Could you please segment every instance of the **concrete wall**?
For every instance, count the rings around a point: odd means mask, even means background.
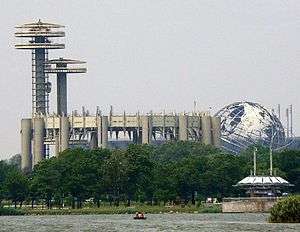
[[[268,198],[270,199],[263,198],[247,198],[243,199],[241,198],[239,199],[234,199],[231,201],[223,201],[222,206],[222,212],[227,213],[244,213],[249,212],[253,213],[262,212],[269,212],[270,210],[277,201],[279,199],[275,198]]]

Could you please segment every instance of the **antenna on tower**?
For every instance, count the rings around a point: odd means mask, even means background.
[[[254,147],[253,156],[253,175],[256,176],[256,171],[257,167],[256,162],[257,149],[258,148]]]
[[[290,110],[290,137],[293,137],[293,108],[292,103],[289,108]]]
[[[196,111],[197,103],[195,99],[193,103],[194,104],[194,108],[193,111],[194,109],[194,114],[196,114]]]
[[[289,134],[290,131],[289,120],[289,110],[287,107],[286,112],[286,126],[287,138],[291,137],[290,136],[290,132]]]
[[[113,107],[114,106],[110,105],[110,109],[109,116],[112,117],[113,113]]]
[[[279,103],[278,106],[278,110],[277,108],[278,112],[277,111],[278,114],[278,118],[280,122],[281,118],[281,107]]]

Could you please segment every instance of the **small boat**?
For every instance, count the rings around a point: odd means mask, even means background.
[[[135,214],[134,219],[139,220],[145,220],[146,218],[144,214],[142,213],[136,213],[136,216]]]

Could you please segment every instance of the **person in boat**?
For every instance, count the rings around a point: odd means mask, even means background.
[[[145,217],[143,213],[141,212],[136,212],[135,218],[144,218]]]

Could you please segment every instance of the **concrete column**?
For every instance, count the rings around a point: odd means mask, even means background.
[[[151,143],[152,132],[151,131],[152,126],[150,125],[150,121],[149,116],[141,116],[142,132],[142,144],[147,144]]]
[[[23,172],[30,172],[32,168],[32,162],[31,147],[32,127],[32,120],[30,119],[22,119],[21,122],[21,168]]]
[[[60,151],[60,148],[59,135],[56,134],[55,137],[55,156],[58,156]]]
[[[137,144],[138,142],[138,133],[136,129],[134,130],[133,131],[132,140],[134,144]]]
[[[201,122],[202,138],[202,142],[207,145],[212,144],[212,140],[211,125],[211,117],[209,116],[202,116],[201,118]]]
[[[101,146],[102,140],[102,121],[101,119],[102,117],[98,115],[96,117],[97,133],[97,147],[99,148],[103,146]]]
[[[213,145],[218,148],[222,147],[221,146],[221,118],[219,117],[212,117],[211,119],[212,133],[212,137]]]
[[[96,132],[92,132],[91,134],[90,143],[90,149],[96,149],[98,144],[97,132],[96,134]]]
[[[101,147],[103,148],[107,148],[108,146],[108,116],[102,116],[101,121]]]
[[[42,118],[33,118],[33,126],[34,130],[33,139],[33,165],[35,165],[39,162],[45,158],[45,147],[44,143],[45,131],[45,126],[44,119]]]
[[[67,149],[69,148],[69,135],[70,125],[68,117],[62,116],[64,117],[60,117],[60,152],[62,152]]]
[[[58,73],[57,76],[57,114],[61,116],[67,116],[67,80],[66,73]]]
[[[180,141],[187,141],[188,139],[188,116],[186,115],[179,115],[179,125],[178,123],[179,127],[178,136]]]

